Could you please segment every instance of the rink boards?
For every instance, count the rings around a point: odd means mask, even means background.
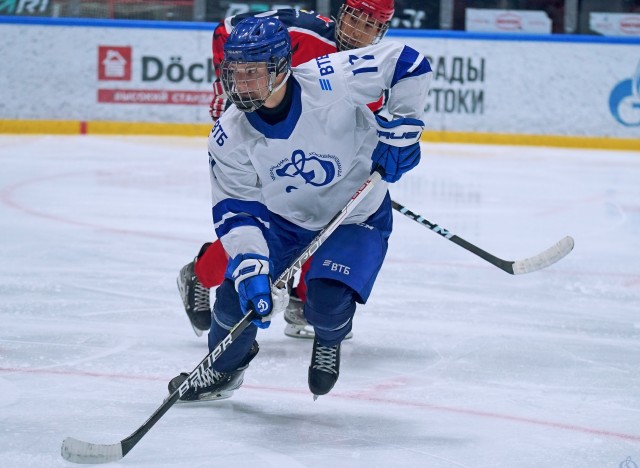
[[[605,38],[593,36],[548,36],[481,34],[434,31],[393,30],[385,40],[401,41],[417,49],[431,60],[433,79],[426,111],[427,131],[424,138],[430,141],[555,145],[627,149],[640,149],[640,38]],[[211,127],[208,112],[211,84],[215,74],[211,61],[211,24],[193,23],[57,19],[27,19],[0,17],[1,47],[6,67],[0,77],[0,133],[66,133],[206,135]]]

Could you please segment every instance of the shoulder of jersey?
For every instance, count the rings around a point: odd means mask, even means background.
[[[240,143],[245,143],[252,138],[250,134],[252,128],[242,112],[232,105],[223,113],[218,122],[224,133],[224,138],[219,141],[229,142],[231,144],[221,145],[216,145],[217,149],[222,152],[228,152],[233,150]],[[213,136],[214,141],[219,139],[220,131],[215,124],[209,137]]]
[[[279,10],[283,12],[283,14],[278,16],[279,18],[289,29],[294,28],[306,29],[316,33],[324,37],[332,39],[334,36],[335,26],[335,22],[331,19],[322,15],[302,10],[295,10],[290,9],[286,10]]]
[[[294,75],[301,87],[304,94],[316,104],[318,104],[322,107],[339,100],[343,99],[345,90],[343,80],[341,73],[333,68],[333,64],[327,61],[325,56],[310,61],[294,68]],[[327,73],[329,65],[331,68],[332,73]]]

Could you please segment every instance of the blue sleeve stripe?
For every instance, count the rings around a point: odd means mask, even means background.
[[[240,226],[253,226],[257,227],[265,234],[267,229],[269,229],[269,212],[265,205],[259,202],[253,201],[245,201],[233,199],[225,199],[215,205],[212,210],[214,226],[217,237],[220,238],[228,233],[233,229]]]
[[[431,70],[430,64],[426,58],[415,50],[405,45],[397,61],[391,85],[392,87],[399,81],[405,78],[417,76],[430,72]]]
[[[215,226],[215,230],[217,238],[221,238],[227,234],[232,230],[239,227],[244,226],[256,227],[260,228],[263,235],[266,235],[266,230],[269,228],[260,223],[255,222],[255,219],[247,216],[235,216],[232,218],[227,220],[227,222]]]

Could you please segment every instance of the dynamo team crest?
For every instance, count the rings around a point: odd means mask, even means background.
[[[275,176],[293,178],[301,178],[305,184],[320,187],[330,184],[336,177],[340,177],[342,172],[340,161],[336,156],[330,155],[322,155],[312,152],[307,155],[301,149],[293,151],[290,162],[286,159],[282,161],[276,166],[271,168],[271,176],[275,181]],[[286,192],[289,193],[298,188],[292,185],[286,186]]]
[[[609,105],[611,113],[616,120],[623,125],[629,127],[640,126],[640,62],[633,77],[619,82],[613,89],[609,98]]]

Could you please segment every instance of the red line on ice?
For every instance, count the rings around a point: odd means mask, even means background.
[[[40,211],[20,203],[16,201],[14,195],[17,190],[33,185],[58,179],[96,174],[95,170],[94,171],[75,172],[59,174],[26,180],[4,187],[0,192],[0,202],[14,209],[30,215],[70,225],[104,231],[117,234],[138,236],[143,237],[193,243],[202,242],[202,239],[191,239],[183,237],[159,234],[146,231],[139,231],[115,228],[107,226],[70,219]]]
[[[559,422],[471,409],[417,402],[371,396],[361,393],[346,393],[336,392],[322,397],[341,400],[365,401],[387,405],[393,405],[423,410],[443,412],[490,419],[507,421],[588,434],[631,441],[640,442],[640,435],[635,435]],[[52,369],[8,368],[0,367],[0,373],[25,373],[75,376],[80,377],[95,377],[112,379],[114,378],[127,380],[168,382],[169,378],[165,377],[107,373]],[[305,389],[291,389],[254,385],[245,385],[241,388],[248,390],[275,392],[285,394],[309,395],[309,391]]]

